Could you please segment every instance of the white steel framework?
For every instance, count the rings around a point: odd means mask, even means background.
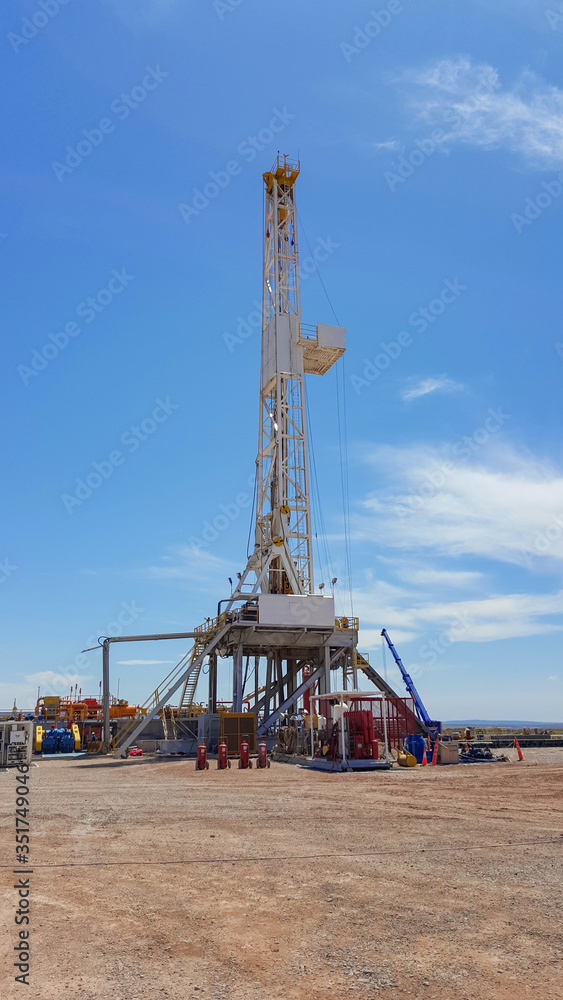
[[[313,335],[304,332],[301,321],[297,216],[295,189],[300,163],[285,156],[278,156],[271,170],[263,175],[265,189],[261,376],[254,551],[232,597],[236,599],[244,594],[243,586],[249,573],[253,573],[257,580],[251,592],[309,595],[314,592],[309,474],[304,376],[306,372],[325,373],[344,352],[345,330],[328,326],[317,327]]]
[[[261,589],[274,593],[311,594],[314,588],[312,556],[312,532],[310,511],[303,353],[299,345],[301,321],[297,219],[295,196],[295,182],[299,173],[299,163],[278,157],[271,171],[263,175],[265,185],[262,360],[259,443],[257,463],[256,559],[261,567],[269,560],[269,569]],[[285,550],[275,555],[275,548]]]

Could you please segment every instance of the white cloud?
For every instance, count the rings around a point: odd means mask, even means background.
[[[70,688],[76,684],[80,687],[87,681],[91,679],[91,675],[82,675],[75,673],[65,674],[49,670],[25,675],[25,680],[27,683],[55,689],[55,693],[67,692]]]
[[[444,564],[443,559],[478,556],[510,564],[528,565],[533,539],[546,537],[546,525],[557,526],[552,517],[560,515],[559,533],[553,532],[548,554],[555,559],[563,559],[563,475],[548,463],[521,455],[499,442],[492,442],[486,455],[472,456],[471,462],[460,460],[451,447],[374,448],[366,457],[374,465],[378,482],[385,484],[363,502],[364,513],[358,516],[352,528],[356,540],[373,543],[379,553],[383,544],[395,554],[378,555],[378,561],[395,582],[376,580],[371,570],[354,595],[354,607],[362,626],[361,644],[375,650],[382,626],[401,636],[401,643],[426,642],[429,637],[443,637],[444,648],[455,642],[483,642],[563,631],[563,593],[498,592],[498,585],[492,589],[484,573]]]
[[[187,545],[174,549],[171,555],[163,556],[163,565],[150,567],[144,574],[152,578],[159,579],[181,579],[197,585],[199,590],[207,592],[215,592],[219,589],[224,592],[229,576],[234,580],[237,567],[230,561],[215,555],[205,548],[200,549]]]
[[[481,454],[471,435],[472,448],[462,439],[454,445],[441,450],[427,447],[405,448],[374,448],[366,458],[378,468],[378,479],[388,483],[363,501],[364,515],[357,518],[353,529],[357,539],[370,539],[380,544],[382,537],[388,546],[413,552],[429,550],[440,556],[478,555],[535,569],[542,557],[563,560],[563,474],[548,463],[518,454],[497,442],[488,441],[486,453]],[[467,449],[468,462],[457,458],[463,452],[457,445]]]
[[[120,661],[116,661],[118,665],[149,665],[168,664],[175,663],[175,660],[164,660],[142,659],[129,659],[131,660]]]
[[[442,59],[430,67],[405,72],[399,81],[407,86],[407,102],[418,118],[432,127],[439,127],[446,133],[441,149],[458,142],[488,149],[505,148],[518,155],[530,166],[542,169],[559,169],[563,161],[563,91],[527,70],[512,86],[502,86],[497,71],[490,65],[473,63],[469,56]]]
[[[401,396],[404,401],[409,401],[432,393],[437,391],[446,392],[454,392],[463,389],[462,385],[448,378],[444,375],[426,378],[410,385],[402,391]]]
[[[409,565],[396,569],[396,575],[401,579],[416,586],[444,586],[454,588],[465,588],[483,584],[483,574],[479,572],[467,571],[443,570],[427,566],[423,568]]]
[[[385,149],[394,151],[398,150],[402,148],[402,144],[398,141],[394,139],[392,139],[382,142],[378,142],[374,143],[374,147],[377,151]]]
[[[563,624],[548,620],[557,615],[561,619],[563,605],[563,591],[551,594],[493,594],[476,600],[421,599],[415,592],[375,582],[354,594],[354,606],[362,626],[360,643],[374,650],[380,641],[379,636],[382,627],[387,628],[393,641],[405,643],[431,636],[444,636],[446,645],[462,642],[477,643],[563,631]]]

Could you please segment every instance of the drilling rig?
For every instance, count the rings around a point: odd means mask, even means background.
[[[324,324],[305,326],[301,317],[298,233],[295,188],[300,169],[300,162],[279,154],[270,171],[263,174],[265,203],[259,436],[256,466],[256,512],[253,550],[229,597],[219,601],[217,616],[193,630],[194,645],[143,706],[149,718],[158,713],[180,687],[178,715],[190,713],[203,662],[209,662],[208,714],[216,714],[218,659],[232,659],[233,714],[243,711],[243,662],[254,659],[255,690],[248,698],[251,710],[262,718],[257,734],[265,734],[315,683],[321,695],[331,691],[331,670],[340,667],[356,688],[358,619],[335,616],[333,597],[314,594],[311,511],[305,388],[305,374],[325,375],[345,352],[345,328]],[[118,753],[124,755],[147,721],[137,720],[120,738]],[[266,659],[265,688],[258,689],[259,664]]]

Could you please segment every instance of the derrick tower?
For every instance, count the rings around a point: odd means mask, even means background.
[[[261,368],[258,453],[257,457],[255,547],[233,598],[240,598],[249,573],[253,573],[256,581],[251,593],[310,595],[314,592],[311,515],[305,393],[305,373],[325,374],[345,351],[345,329],[331,326],[304,327],[301,316],[298,233],[295,187],[300,168],[299,162],[279,154],[270,171],[263,174],[265,189]]]
[[[232,709],[236,716],[247,702],[257,722],[257,735],[272,733],[281,719],[315,683],[322,694],[331,691],[331,672],[341,667],[345,685],[351,676],[356,688],[358,666],[380,685],[384,683],[357,652],[358,619],[345,616],[335,617],[334,598],[314,593],[311,513],[306,413],[305,374],[325,375],[345,351],[345,329],[329,325],[305,326],[301,317],[298,232],[295,188],[300,169],[300,162],[279,154],[271,169],[262,175],[265,189],[262,328],[258,450],[256,462],[256,513],[253,550],[230,595],[218,601],[217,614],[189,633],[140,637],[146,639],[191,637],[195,643],[141,707],[147,717],[133,720],[119,735],[118,755],[122,756],[155,714],[162,713],[166,732],[169,717],[174,728],[191,715],[202,666],[207,661],[208,687],[206,725],[218,719],[217,678],[221,660],[232,659]],[[125,640],[112,637],[104,642],[105,689],[109,691],[109,642]],[[248,691],[249,663],[253,660],[254,691]],[[179,688],[178,708],[170,708],[169,701]],[[261,663],[265,684],[260,686]]]

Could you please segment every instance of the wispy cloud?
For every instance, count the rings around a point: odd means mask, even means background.
[[[404,643],[417,640],[428,634],[441,634],[447,637],[448,644],[463,642],[477,643],[563,631],[560,619],[563,605],[563,591],[544,594],[517,593],[492,594],[482,598],[458,600],[438,599],[422,599],[410,588],[400,589],[381,582],[372,582],[354,593],[354,607],[362,622],[361,643],[368,648],[377,648],[380,627],[386,627]],[[559,620],[552,621],[555,615]]]
[[[89,675],[83,675],[76,673],[62,674],[64,673],[48,670],[25,675],[25,681],[29,684],[52,688],[57,690],[68,689],[76,684],[82,685],[87,681],[93,678]]]
[[[462,385],[448,378],[444,375],[426,378],[408,386],[402,391],[401,396],[404,401],[408,401],[425,396],[438,391],[448,393],[463,390]]]
[[[150,567],[146,570],[142,571],[144,576],[155,579],[181,579],[197,586],[200,591],[216,593],[217,589],[224,590],[226,582],[229,576],[233,579],[238,567],[232,562],[221,557],[215,555],[206,549],[197,550],[190,545],[176,547],[168,554],[162,557],[162,564]]]
[[[144,659],[131,659],[123,661],[117,661],[117,665],[151,665],[168,664],[175,663],[175,660]]]
[[[374,448],[365,456],[377,469],[378,480],[387,483],[363,501],[364,513],[357,518],[354,529],[357,539],[371,539],[379,544],[383,537],[388,546],[413,553],[429,551],[441,556],[480,556],[529,567],[528,549],[534,549],[535,539],[546,535],[550,542],[548,549],[537,545],[534,551],[558,560],[563,559],[563,530],[547,532],[555,517],[563,516],[563,473],[548,463],[515,452],[507,446],[489,443],[487,453],[472,455],[468,447],[468,458],[462,461],[457,455],[463,455],[463,439],[453,447],[441,449],[427,447],[397,448]]]
[[[469,571],[444,570],[428,566],[420,567],[410,565],[400,565],[396,570],[397,577],[402,580],[415,586],[441,586],[459,589],[459,590],[483,584],[483,574],[479,572]]]
[[[395,82],[404,87],[407,106],[419,120],[445,131],[441,149],[458,142],[488,149],[505,148],[520,156],[528,166],[541,169],[559,168],[563,160],[563,91],[527,69],[512,86],[503,86],[497,70],[489,64],[476,64],[466,55],[441,60],[427,67],[408,70]]]
[[[401,149],[403,144],[397,140],[393,139],[389,139],[389,140],[381,142],[374,143],[374,147],[377,151],[382,150],[388,150],[395,151]]]

